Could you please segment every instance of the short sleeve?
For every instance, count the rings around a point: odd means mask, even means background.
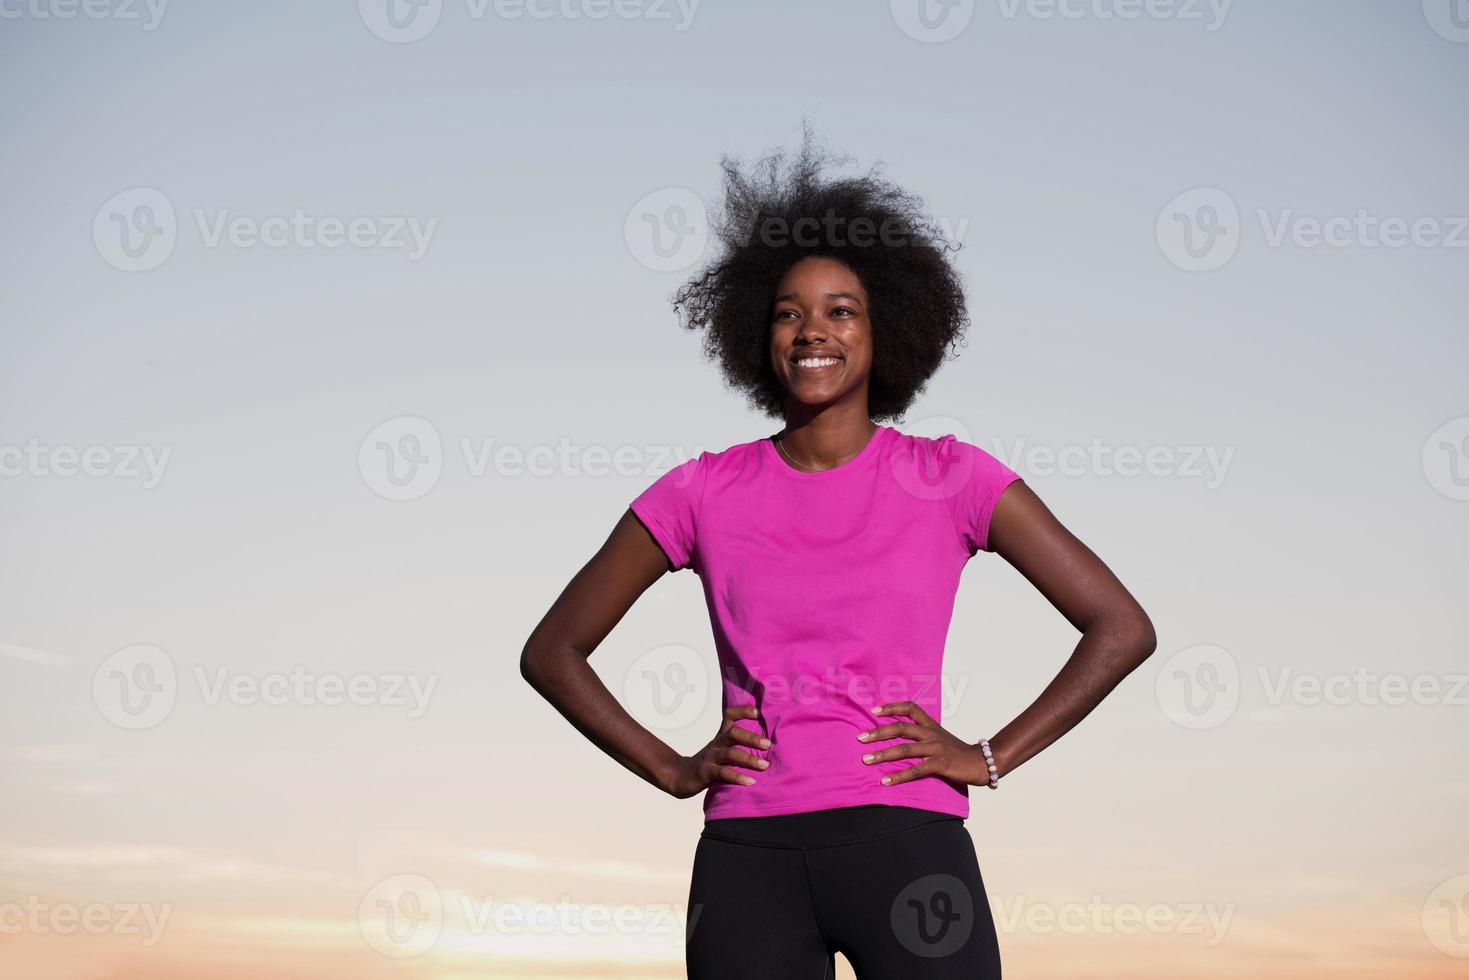
[[[699,510],[705,480],[705,454],[701,453],[671,469],[658,478],[631,502],[630,509],[647,529],[666,556],[674,572],[691,566],[694,558]]]
[[[963,441],[952,435],[944,435],[936,441],[935,452],[947,491],[946,496],[956,532],[971,557],[981,551],[991,551],[988,538],[991,517],[1002,492],[1013,482],[1022,479],[1019,474],[1000,460],[976,445]]]

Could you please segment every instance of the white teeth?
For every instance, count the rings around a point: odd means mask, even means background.
[[[797,365],[803,367],[820,367],[832,365],[838,363],[839,359],[835,358],[805,358],[796,361]]]

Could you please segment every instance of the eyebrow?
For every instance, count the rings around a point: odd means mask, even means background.
[[[852,294],[843,292],[825,293],[825,299],[847,299],[861,304],[860,298]],[[774,302],[778,303],[784,301],[796,301],[799,297],[799,293],[792,292],[775,297]]]

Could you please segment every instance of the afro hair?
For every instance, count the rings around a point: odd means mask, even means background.
[[[900,420],[949,352],[962,345],[969,321],[960,277],[949,258],[961,245],[949,243],[919,198],[882,177],[879,163],[860,176],[838,177],[829,172],[845,160],[816,145],[809,122],[802,124],[802,146],[792,160],[784,150],[770,151],[746,171],[726,153],[720,161],[724,176],[723,208],[709,218],[716,251],[710,262],[677,290],[672,302],[684,328],[703,331],[704,354],[718,363],[728,386],[744,393],[753,407],[770,417],[783,417],[785,393],[770,364],[769,337],[775,288],[788,268],[803,257],[826,256],[843,262],[855,273],[868,294],[874,344],[868,410],[872,420]]]

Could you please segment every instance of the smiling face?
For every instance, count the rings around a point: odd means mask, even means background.
[[[774,371],[791,400],[810,407],[824,406],[848,398],[860,398],[865,404],[873,351],[868,295],[856,274],[842,262],[828,257],[807,257],[791,265],[777,286],[771,315],[770,352]]]

